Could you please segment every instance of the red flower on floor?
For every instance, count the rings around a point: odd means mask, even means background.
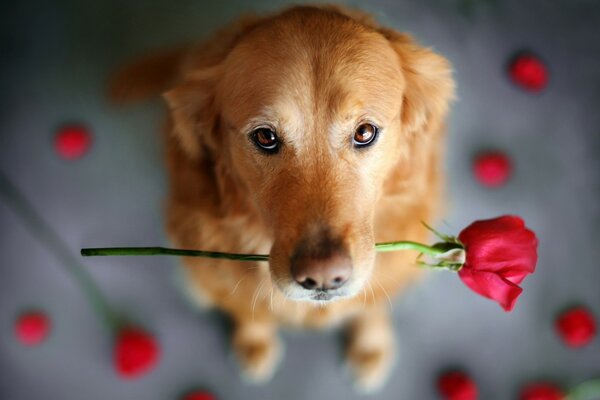
[[[54,143],[56,151],[63,159],[70,160],[74,160],[83,157],[90,149],[92,141],[92,135],[88,128],[82,125],[73,124],[62,127],[57,133],[54,140]]]
[[[437,384],[438,390],[444,400],[476,400],[478,396],[478,389],[474,381],[465,373],[461,371],[451,371],[443,374],[439,377]]]
[[[567,345],[575,348],[584,346],[591,342],[594,337],[595,337],[597,328],[595,319],[590,310],[582,306],[579,306],[571,309],[561,314],[556,320],[555,325],[557,332],[564,342]]]
[[[160,349],[153,336],[138,328],[132,327],[127,327],[120,330],[117,337],[114,352],[114,359],[115,367],[120,376],[124,378],[136,378],[152,369],[158,361],[160,354]]]
[[[511,311],[522,290],[518,285],[524,280],[526,276],[534,272],[537,261],[537,246],[538,242],[534,232],[525,227],[524,221],[520,217],[514,216],[503,216],[492,219],[476,221],[460,232],[458,238],[466,250],[466,261],[458,273],[462,281],[471,289],[481,295],[497,302],[507,311]]]
[[[511,176],[512,168],[510,158],[504,153],[497,151],[492,151],[479,154],[474,161],[473,166],[473,171],[476,178],[481,185],[488,187],[499,187],[505,184]]]
[[[183,400],[217,400],[216,396],[215,396],[211,393],[207,391],[201,390],[196,390],[186,394],[182,399]]]
[[[508,68],[509,75],[512,81],[523,89],[533,92],[539,92],[547,86],[548,76],[547,68],[539,57],[533,54],[523,52],[514,57]]]
[[[51,324],[49,318],[42,311],[30,311],[19,316],[15,322],[14,328],[15,336],[20,343],[26,346],[35,346],[43,343],[50,333]]]
[[[562,390],[554,385],[549,383],[543,383],[534,383],[528,385],[522,389],[520,395],[519,400],[563,400],[567,397]]]

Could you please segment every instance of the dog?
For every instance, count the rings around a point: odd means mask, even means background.
[[[266,382],[273,376],[283,351],[277,327],[321,328],[344,325],[348,334],[346,358],[358,390],[371,391],[381,387],[390,373],[395,356],[395,343],[388,302],[419,276],[415,252],[375,253],[374,243],[398,240],[428,241],[428,233],[421,221],[432,221],[438,213],[443,178],[440,169],[444,145],[444,124],[455,89],[450,64],[445,58],[417,44],[411,37],[380,25],[367,14],[335,6],[297,6],[268,16],[247,16],[221,30],[200,45],[186,46],[150,56],[122,69],[113,80],[111,95],[116,101],[130,101],[163,94],[170,110],[165,139],[169,187],[166,225],[171,240],[178,248],[269,254],[269,263],[187,258],[182,259],[188,291],[200,305],[213,306],[227,313],[233,321],[232,345],[244,376],[255,382]]]

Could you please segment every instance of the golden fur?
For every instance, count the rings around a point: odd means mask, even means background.
[[[390,370],[394,354],[394,338],[389,317],[389,299],[419,275],[412,252],[374,254],[374,242],[401,240],[428,241],[428,235],[420,221],[433,221],[441,186],[439,169],[443,145],[443,123],[454,88],[449,64],[444,58],[415,44],[409,36],[379,26],[367,15],[333,6],[294,7],[272,16],[249,16],[221,31],[200,45],[151,56],[123,70],[116,78],[111,93],[116,100],[137,99],[163,92],[171,111],[166,137],[167,164],[169,173],[168,232],[176,247],[232,252],[270,253],[270,263],[252,263],[184,258],[190,293],[200,302],[226,311],[234,322],[233,347],[246,377],[264,382],[274,373],[282,349],[276,332],[279,325],[319,328],[344,323],[349,329],[347,359],[359,389],[370,390],[381,386]],[[290,259],[299,242],[315,236],[322,228],[334,233],[347,248],[353,263],[353,276],[342,299],[323,303],[300,301],[299,287],[290,276]],[[247,137],[252,128],[266,123],[275,126],[285,145],[280,153],[269,156],[258,152]],[[348,145],[357,124],[364,120],[377,122],[382,129],[378,142],[363,152]]]

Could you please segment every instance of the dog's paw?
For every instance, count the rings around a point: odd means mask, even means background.
[[[255,384],[261,384],[270,381],[276,371],[279,364],[283,356],[283,345],[281,341],[277,336],[266,338],[261,338],[241,340],[234,342],[234,351],[241,369],[242,376],[247,382]]]
[[[353,378],[355,388],[358,392],[365,393],[373,393],[379,391],[388,379],[394,363],[395,357],[393,345],[388,347],[364,348],[357,347],[348,349],[346,358],[347,367]]]

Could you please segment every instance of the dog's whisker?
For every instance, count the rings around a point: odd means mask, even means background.
[[[390,281],[393,283],[398,283],[400,280],[400,278],[396,276],[391,275],[382,271],[376,269],[374,272],[374,274],[385,279],[386,281]]]
[[[229,295],[229,296],[233,296],[234,294],[237,290],[241,283],[245,280],[246,276],[246,274],[244,274],[238,281],[233,288]]]
[[[393,304],[390,297],[387,292],[383,285],[379,282],[377,278],[374,275],[373,279],[374,283],[376,283],[382,290],[388,301],[390,308],[390,310],[393,310]]]
[[[261,290],[266,278],[263,278],[260,282],[253,296],[252,301],[252,308],[251,306],[252,314],[252,320],[254,320],[256,303]]]
[[[367,281],[369,288],[370,289],[373,303],[373,305],[376,304],[376,300],[375,293],[371,284],[370,281]]]

